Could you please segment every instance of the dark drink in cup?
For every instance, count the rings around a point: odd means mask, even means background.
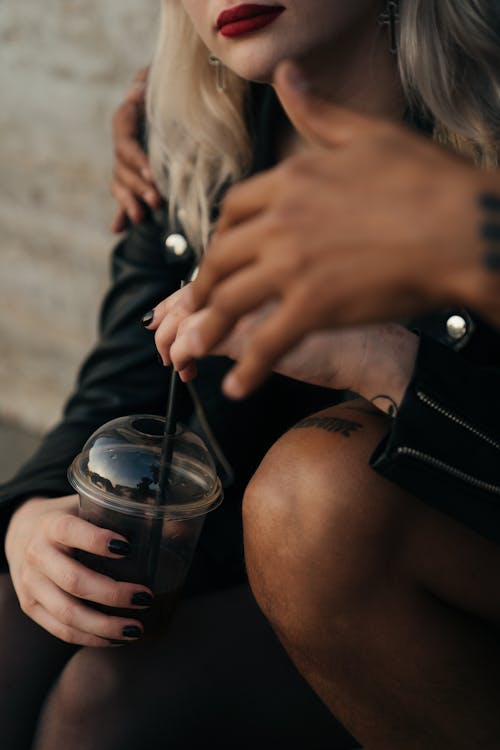
[[[111,609],[96,604],[101,610],[117,615],[132,616],[143,620],[146,635],[160,630],[167,624],[186,578],[206,514],[218,506],[222,500],[221,484],[216,474],[214,463],[202,440],[196,435],[180,425],[171,440],[167,467],[162,450],[165,420],[156,416],[138,415],[116,419],[106,424],[93,434],[68,470],[69,480],[80,496],[80,516],[98,526],[112,530],[124,536],[131,544],[131,553],[122,559],[111,559],[79,551],[78,559],[89,567],[116,580],[138,583],[149,586],[155,595],[154,603],[148,611]],[[160,487],[160,476],[165,486]]]

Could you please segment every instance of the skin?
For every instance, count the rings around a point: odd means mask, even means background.
[[[351,329],[318,331],[309,333],[295,346],[289,349],[274,365],[275,371],[292,378],[327,388],[349,390],[357,393],[369,401],[379,394],[386,394],[388,399],[376,401],[375,405],[382,411],[389,412],[394,406],[399,407],[407,387],[409,376],[413,369],[418,347],[418,337],[401,326],[392,324],[368,326]],[[156,331],[156,342],[166,364],[173,363],[183,381],[188,382],[196,377],[196,365],[192,357],[198,341],[197,331],[209,320],[211,313],[207,308],[193,314],[188,288],[183,288],[155,308],[155,316],[148,329]],[[276,304],[272,303],[243,317],[224,339],[211,349],[209,353],[245,361],[248,345],[275,316]]]
[[[271,76],[279,55],[297,54],[310,70],[323,71],[318,59],[328,50],[331,65],[343,65],[345,76],[326,83],[339,94],[348,94],[378,111],[383,110],[391,117],[400,108],[398,97],[390,94],[397,86],[392,61],[386,61],[386,39],[382,36],[376,22],[377,3],[358,0],[346,6],[344,2],[326,3],[315,0],[314,10],[311,3],[286,2],[287,9],[276,23],[236,43],[222,37],[215,29],[215,19],[228,3],[216,2],[186,2],[185,7],[201,36],[217,37],[217,44],[210,48],[226,63],[255,80]],[[76,505],[73,497],[69,520],[58,521],[59,515],[68,516],[67,499],[56,499],[47,504],[36,499],[23,504],[12,517],[6,536],[6,549],[17,595],[30,616],[35,615],[42,626],[73,643],[94,646],[105,638],[115,637],[118,631],[130,623],[98,613],[75,601],[75,593],[92,591],[92,573],[71,558],[70,550],[90,543],[83,535],[75,544],[74,532]],[[369,87],[361,74],[365,67],[349,53],[353,48],[366,45],[370,47],[378,64],[373,66],[374,76]],[[60,553],[57,576],[62,580],[54,580],[55,572],[48,566],[55,547]],[[44,603],[38,602],[36,592],[39,579],[46,581]],[[35,550],[31,564],[26,561],[26,550]],[[59,523],[63,530],[56,537],[52,527]],[[329,36],[325,37],[325,21],[328,21]]]
[[[293,58],[300,62],[306,72],[324,94],[341,104],[373,114],[378,114],[398,120],[404,111],[404,102],[394,63],[386,53],[386,38],[378,26],[377,17],[382,4],[376,0],[352,0],[348,4],[338,0],[327,2],[323,0],[288,0],[278,3],[273,0],[265,4],[285,7],[285,11],[270,25],[256,33],[233,38],[224,37],[217,29],[216,21],[221,11],[238,4],[227,0],[182,0],[183,5],[201,39],[206,45],[226,66],[245,79],[271,83],[277,66],[284,58]],[[367,79],[366,68],[367,50],[370,57],[370,74]],[[339,74],[331,74],[338,69]]]
[[[310,149],[232,189],[225,199],[217,229],[195,282],[186,291],[186,310],[205,308],[205,314],[186,323],[173,345],[171,322],[163,323],[164,307],[155,312],[158,348],[166,363],[170,358],[178,368],[192,374],[189,361],[206,355],[224,340],[238,320],[272,300],[278,300],[273,314],[255,330],[238,365],[224,383],[225,394],[238,398],[249,394],[276,366],[278,361],[312,331],[341,326],[411,317],[440,305],[471,304],[480,299],[480,310],[494,321],[500,320],[498,281],[481,263],[486,247],[479,230],[483,217],[476,196],[492,190],[499,177],[476,170],[465,161],[396,124],[346,111],[296,86],[296,68],[285,63],[276,74],[276,88],[293,124]]]
[[[136,224],[141,223],[145,218],[145,207],[158,208],[163,200],[156,187],[147,156],[140,143],[140,135],[145,116],[145,93],[149,68],[145,68],[138,72],[124,101],[117,109],[113,117],[114,165],[111,191],[119,206],[110,228],[112,232],[119,233],[126,229],[129,223]]]
[[[221,10],[229,5],[215,1],[207,3],[199,0],[185,0],[184,6],[202,40],[221,61],[241,76],[251,80],[272,81],[273,72],[283,55],[293,55],[298,58],[325,96],[339,100],[345,104],[372,114],[383,115],[390,120],[400,118],[404,109],[399,81],[394,62],[387,53],[387,40],[381,33],[376,18],[381,5],[377,2],[325,3],[319,0],[307,4],[291,1],[283,4],[286,9],[276,21],[259,34],[228,39],[218,32],[216,20]],[[171,349],[181,317],[165,318],[170,309],[168,305],[157,310],[150,328],[156,331],[157,345],[165,363],[172,360],[184,379],[189,380],[195,375],[194,352],[189,357],[184,339]],[[309,150],[309,145],[291,121],[288,129],[281,133],[282,157],[298,150]],[[224,384],[226,394],[235,397],[246,395],[240,383],[229,381]],[[255,334],[254,351],[258,350],[258,356],[253,356],[254,363],[260,360],[268,344]],[[372,57],[371,73],[367,81],[365,58],[361,49],[370,49]],[[407,384],[415,359],[404,357]],[[185,310],[194,311],[189,287],[185,292]],[[222,341],[229,328],[206,348],[205,354]],[[273,316],[266,326],[274,325],[275,336],[280,324],[279,316]],[[354,334],[350,351],[359,346],[359,338]],[[411,349],[412,334],[408,333],[407,349]],[[360,347],[358,361],[364,356],[364,347]],[[305,318],[307,306],[302,305],[302,314]],[[330,74],[339,69],[343,75]],[[392,354],[392,350],[390,343],[386,350]],[[244,352],[243,363],[249,354]],[[247,327],[245,340],[250,334]],[[367,384],[367,392],[373,389]],[[401,329],[401,338],[406,335]],[[267,301],[275,295],[269,295]]]
[[[410,498],[388,483],[378,482],[367,466],[369,456],[387,430],[386,418],[363,401],[326,413],[284,436],[261,466],[245,496],[244,513],[246,556],[249,576],[258,601],[296,665],[323,700],[362,741],[367,750],[409,748],[495,748],[499,729],[495,707],[499,700],[497,639],[499,551],[468,532],[459,534],[454,523],[427,513],[420,502]],[[36,594],[32,577],[38,575],[37,586],[54,585],[45,605],[51,608],[66,584],[72,609],[60,608],[57,622],[78,631],[70,638],[111,638],[111,630],[102,633],[114,618],[105,618],[83,627],[87,613],[75,608],[73,598],[96,586],[81,569],[71,578],[67,577],[73,562],[68,549],[79,548],[104,551],[102,538],[87,540],[83,527],[75,528],[75,498],[28,501],[14,514],[7,533],[6,548],[18,595],[28,607]],[[376,59],[384,60],[369,87],[360,85],[366,64],[348,53],[377,36],[365,19],[366,3],[352,4],[351,26],[339,12],[336,45],[327,45],[335,76],[326,82],[313,49],[325,50],[322,27],[312,24],[310,44],[282,53],[296,55],[326,94],[337,94],[342,103],[355,108],[365,101],[369,113],[392,119],[400,108],[396,80],[388,74],[395,66],[377,46]],[[388,347],[375,345],[383,333],[358,334],[358,348],[349,361],[361,363],[364,357],[385,378]],[[262,40],[262,58],[253,72],[251,51],[234,53],[233,65],[247,66],[247,75],[266,76],[273,63],[274,46]],[[307,146],[297,130],[287,134],[285,152],[291,154]],[[289,3],[302,41],[303,23],[297,12],[311,4]],[[59,583],[48,575],[48,560],[57,550]],[[218,3],[191,3],[193,9],[210,10],[222,10]],[[49,701],[46,714],[58,731],[56,706]],[[327,366],[314,357],[309,355],[323,378]],[[293,34],[283,34],[279,44],[297,42]],[[400,367],[409,377],[411,356]],[[71,612],[70,623],[60,623],[62,613]],[[229,64],[222,48],[212,50]],[[454,566],[466,558],[458,576]],[[304,357],[289,367],[304,367]],[[342,352],[345,356],[350,348],[343,343]],[[82,663],[89,653],[82,649]],[[336,364],[345,373],[348,366]],[[348,79],[352,87],[341,86]],[[374,22],[375,5],[370,10]]]
[[[11,519],[5,541],[5,550],[11,577],[22,611],[51,634],[68,643],[96,647],[110,646],[110,640],[134,640],[123,635],[123,627],[134,626],[143,629],[140,620],[105,615],[86,606],[81,600],[86,600],[114,607],[142,609],[131,604],[132,596],[140,592],[152,593],[148,587],[130,583],[121,583],[90,570],[73,558],[72,551],[76,549],[115,559],[122,557],[109,552],[108,543],[113,539],[128,540],[113,531],[99,528],[78,517],[79,496],[74,495],[57,499],[33,498],[23,503]]]
[[[368,468],[369,458],[388,430],[388,419],[361,399],[321,412],[284,435],[267,454],[246,491],[243,507],[245,558],[253,594],[299,671],[365,750],[497,750],[500,724],[497,707],[500,696],[500,598],[497,584],[500,573],[500,549],[495,545],[430,507]]]
[[[294,663],[330,709],[369,750],[497,748],[500,728],[495,707],[500,696],[498,634],[500,603],[495,582],[500,571],[499,549],[371,472],[368,460],[389,429],[386,416],[362,399],[316,415],[278,441],[261,464],[244,497],[245,557],[253,593]],[[365,117],[375,111],[347,114],[321,95],[322,105],[305,99],[303,81],[291,83],[297,72],[285,65],[275,78],[276,89],[295,129],[281,153],[291,161],[231,192],[198,280],[157,307],[151,327],[165,363],[172,361],[186,381],[195,376],[195,357],[210,353],[228,354],[241,362],[224,388],[226,394],[237,398],[252,390],[271,369],[321,384],[346,385],[351,362],[359,378],[350,382],[361,396],[377,378],[396,409],[413,368],[412,355],[405,360],[409,333],[401,331],[402,350],[389,353],[382,328],[334,333],[326,328],[321,303],[340,286],[334,322],[364,322],[374,315],[373,308],[359,312],[347,290],[352,254],[359,255],[360,291],[375,290],[375,319],[425,309],[440,300],[459,299],[469,271],[478,269],[477,212],[473,194],[491,183],[480,183],[469,166],[391,124],[389,111],[382,123]],[[372,220],[388,213],[398,241],[389,242],[388,256],[397,269],[387,284],[360,246],[374,235]],[[338,263],[323,285],[321,276],[329,271],[324,259],[333,236],[321,233],[330,211],[340,236]],[[430,197],[438,200],[437,223],[457,225],[452,238],[423,220],[428,213],[425,192],[437,181]],[[397,263],[401,242],[412,258],[430,237],[429,265]],[[454,269],[442,285],[417,282],[425,273],[434,279],[446,266],[434,257],[442,241],[446,260]],[[339,208],[323,199],[333,180],[340,185]],[[392,386],[390,372],[395,359],[401,364],[399,387]],[[473,186],[469,193],[451,186],[462,178]],[[485,290],[484,278],[475,278],[474,288]],[[379,252],[389,239],[380,232]],[[408,160],[403,166],[396,157],[403,152]],[[384,170],[383,190],[376,177]],[[390,296],[395,296],[393,308],[386,307]],[[325,360],[325,347],[334,353]]]

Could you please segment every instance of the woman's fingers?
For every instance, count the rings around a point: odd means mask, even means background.
[[[46,522],[46,529],[49,542],[55,542],[65,547],[73,548],[92,553],[96,555],[108,557],[125,556],[130,550],[128,540],[122,535],[110,530],[99,527],[78,517],[64,513],[51,515]]]
[[[170,347],[168,355],[175,369],[180,373],[191,367],[193,360],[201,357],[213,348],[207,349],[206,343],[214,331],[221,331],[225,325],[225,321],[218,312],[210,308],[206,308],[189,316],[178,329],[178,333]]]
[[[37,567],[47,578],[55,583],[61,590],[78,598],[116,608],[129,608],[137,606],[143,607],[149,605],[145,604],[135,605],[137,594],[142,594],[141,601],[146,594],[153,600],[152,592],[146,587],[139,584],[117,581],[90,569],[81,563],[56,549],[49,547],[37,562]]]
[[[187,383],[195,379],[197,375],[197,367],[195,361],[191,362],[181,370],[177,371],[182,382]]]
[[[104,639],[94,635],[89,634],[62,623],[39,604],[35,603],[26,614],[41,627],[57,638],[69,644],[96,648],[109,647],[117,644],[112,644],[108,639]]]
[[[36,579],[36,601],[45,611],[51,615],[64,627],[73,629],[81,633],[109,640],[118,640],[122,639],[135,640],[143,634],[143,627],[140,621],[136,619],[114,616],[103,613],[86,605],[63,591],[50,580],[38,575]]]
[[[165,366],[172,362],[171,355],[171,348],[176,338],[179,327],[190,315],[179,311],[174,311],[165,317],[157,330],[155,334],[155,342],[156,346]]]
[[[143,320],[147,329],[155,332],[155,343],[164,365],[170,364],[170,348],[177,335],[178,328],[183,322],[193,311],[193,306],[191,292],[189,284],[168,297],[156,306],[151,312],[147,314]]]
[[[192,294],[192,284],[188,284],[175,292],[158,304],[151,312],[154,316],[144,326],[149,330],[154,331],[158,329],[165,317],[174,312],[181,319],[192,313],[195,309]]]

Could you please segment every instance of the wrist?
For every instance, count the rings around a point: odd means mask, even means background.
[[[388,324],[374,329],[374,335],[370,337],[367,353],[356,390],[364,399],[371,402],[376,407],[390,416],[395,416],[400,407],[414,371],[419,344],[419,337],[415,334],[401,326],[396,324]]]

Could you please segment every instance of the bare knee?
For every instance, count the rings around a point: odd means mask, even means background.
[[[252,588],[259,604],[277,630],[298,630],[326,608],[342,616],[357,609],[387,572],[392,570],[404,537],[404,529],[409,523],[409,511],[399,490],[371,470],[368,464],[371,454],[387,430],[386,419],[368,413],[352,411],[348,404],[318,413],[315,418],[288,432],[271,448],[247,488],[243,506],[246,562]],[[353,404],[363,407],[362,401]]]

